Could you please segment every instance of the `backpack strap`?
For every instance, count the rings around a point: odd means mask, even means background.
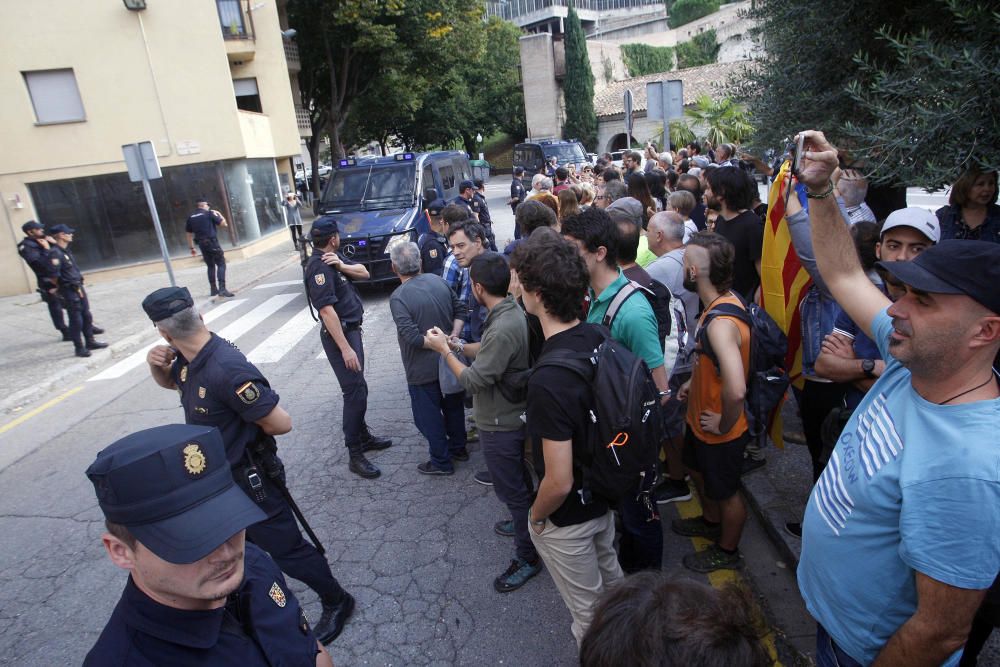
[[[718,369],[718,360],[712,348],[707,332],[709,324],[718,316],[725,316],[734,317],[752,328],[752,321],[748,310],[731,303],[723,303],[715,306],[709,310],[698,332],[698,340],[701,344],[701,352],[710,358]]]
[[[623,304],[628,299],[634,294],[641,291],[649,291],[634,281],[630,280],[620,288],[612,300],[602,320],[602,325],[610,331],[614,320]]]

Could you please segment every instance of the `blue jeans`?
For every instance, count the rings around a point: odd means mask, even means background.
[[[506,505],[511,514],[515,532],[514,540],[517,556],[531,562],[537,561],[538,555],[529,535],[528,512],[534,499],[533,482],[524,460],[525,429],[523,425],[519,430],[494,432],[480,431],[480,440],[485,460],[494,484],[494,490],[499,500]]]
[[[817,667],[862,667],[861,663],[857,662],[837,646],[823,627],[817,623],[817,648],[816,659]]]
[[[428,440],[431,461],[434,466],[442,470],[453,470],[452,453],[462,450],[466,447],[466,439],[463,394],[442,395],[439,383],[436,380],[430,383],[418,385],[408,385],[414,422],[421,434]]]

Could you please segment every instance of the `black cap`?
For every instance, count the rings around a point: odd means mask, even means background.
[[[327,216],[323,216],[313,222],[310,232],[311,238],[322,238],[331,237],[339,232],[337,222],[333,217]]]
[[[467,189],[475,189],[475,183],[471,180],[464,180],[459,183],[458,192],[462,192]]]
[[[430,215],[435,216],[440,215],[442,210],[447,206],[447,202],[441,198],[436,198],[428,205],[427,209]]]
[[[123,525],[147,548],[164,561],[177,564],[193,563],[205,557],[241,530],[266,518],[265,514],[234,482],[220,433],[216,428],[190,425],[168,425],[140,431],[119,440],[101,451],[86,472],[94,487],[101,510],[109,521]]]
[[[37,229],[44,229],[44,226],[40,223],[34,220],[30,220],[23,224],[21,228],[24,233],[26,233],[30,230]]]
[[[75,229],[68,226],[64,224],[58,224],[48,228],[48,233],[51,234],[62,233],[66,233],[70,234],[75,233]]]
[[[1000,244],[983,241],[949,239],[925,249],[911,261],[878,262],[880,266],[906,285],[924,292],[950,294],[965,294],[996,314],[1000,314],[1000,264]]]
[[[513,170],[513,174],[517,176],[522,175],[524,172],[524,168],[520,166],[516,166]]]
[[[194,303],[189,290],[185,287],[168,287],[158,289],[147,296],[142,303],[142,308],[154,323],[164,320],[177,313],[188,308],[193,307]]]

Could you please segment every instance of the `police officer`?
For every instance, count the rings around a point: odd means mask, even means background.
[[[495,252],[497,251],[495,240],[495,236],[492,226],[492,221],[488,205],[485,194],[485,185],[483,179],[477,178],[472,180],[475,187],[473,195],[474,200],[479,206],[479,221],[484,227],[486,231],[489,244],[489,249]]]
[[[62,335],[62,341],[73,341],[65,321],[62,305],[57,295],[57,285],[55,280],[50,274],[48,256],[51,246],[55,244],[55,240],[45,235],[44,226],[36,221],[32,220],[22,225],[22,230],[25,234],[25,238],[20,241],[17,246],[18,253],[35,274],[37,282],[37,290],[48,307],[50,317],[54,326]]]
[[[95,340],[94,335],[104,330],[94,328],[87,295],[83,285],[84,279],[68,247],[76,230],[60,223],[48,229],[48,235],[52,237],[55,243],[51,244],[47,255],[48,261],[48,279],[57,283],[57,295],[67,311],[69,322],[69,335],[74,344],[76,357],[91,357],[91,350],[106,348],[109,344]]]
[[[514,168],[513,173],[513,178],[510,187],[510,195],[509,204],[513,213],[516,213],[516,207],[526,199],[526,190],[523,184],[522,180],[524,173],[524,168],[519,166]],[[514,230],[515,239],[520,238],[521,234],[519,227],[515,223],[515,232]]]
[[[422,273],[431,273],[441,276],[443,271],[444,262],[450,251],[446,238],[447,224],[443,221],[441,213],[447,204],[442,198],[437,198],[429,204],[427,210],[430,232],[421,234],[417,242],[420,249]]]
[[[179,390],[186,423],[218,427],[224,444],[226,456],[237,483],[267,516],[262,521],[246,528],[248,539],[269,553],[284,573],[305,583],[317,593],[322,605],[322,615],[315,627],[316,635],[323,644],[337,638],[356,603],[334,577],[326,560],[316,547],[303,538],[285,492],[283,466],[277,456],[272,436],[288,433],[292,427],[291,417],[278,404],[279,398],[259,370],[233,345],[208,330],[195,308],[189,291],[184,286],[155,290],[142,303],[143,308],[168,344],[153,347],[146,357],[152,377],[161,387]]]
[[[208,278],[212,296],[231,297],[235,295],[226,289],[226,265],[225,256],[217,237],[217,227],[228,227],[227,222],[220,212],[210,208],[208,202],[202,199],[197,201],[196,205],[198,210],[187,219],[185,229],[190,251],[192,256],[196,255],[194,247],[197,243],[207,268]]]
[[[471,218],[479,222],[480,206],[474,195],[475,191],[475,185],[473,181],[469,180],[462,180],[459,185],[459,194],[450,203],[459,205],[464,207],[468,210]]]
[[[333,666],[329,656],[313,634],[298,602],[273,561],[261,550],[245,540],[247,527],[266,518],[263,512],[233,483],[220,434],[216,428],[170,424],[134,433],[101,450],[87,471],[106,521],[102,542],[112,563],[130,573],[125,589],[99,639],[86,657],[83,665],[263,665]]]
[[[331,216],[324,216],[314,221],[310,233],[314,251],[304,267],[307,296],[320,315],[320,336],[325,353],[343,391],[343,410],[342,425],[349,456],[348,470],[364,478],[376,478],[381,474],[379,469],[366,459],[365,452],[387,448],[393,444],[391,440],[374,436],[365,422],[368,389],[364,374],[364,352],[362,338],[363,305],[359,294],[352,281],[368,279],[369,273],[363,265],[352,262],[338,252],[340,244],[337,222]]]

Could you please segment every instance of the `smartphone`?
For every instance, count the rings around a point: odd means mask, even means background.
[[[799,171],[800,171],[801,159],[804,149],[804,135],[800,134],[797,139],[795,144],[795,148],[792,156],[793,160],[791,170],[793,174],[798,175]]]

